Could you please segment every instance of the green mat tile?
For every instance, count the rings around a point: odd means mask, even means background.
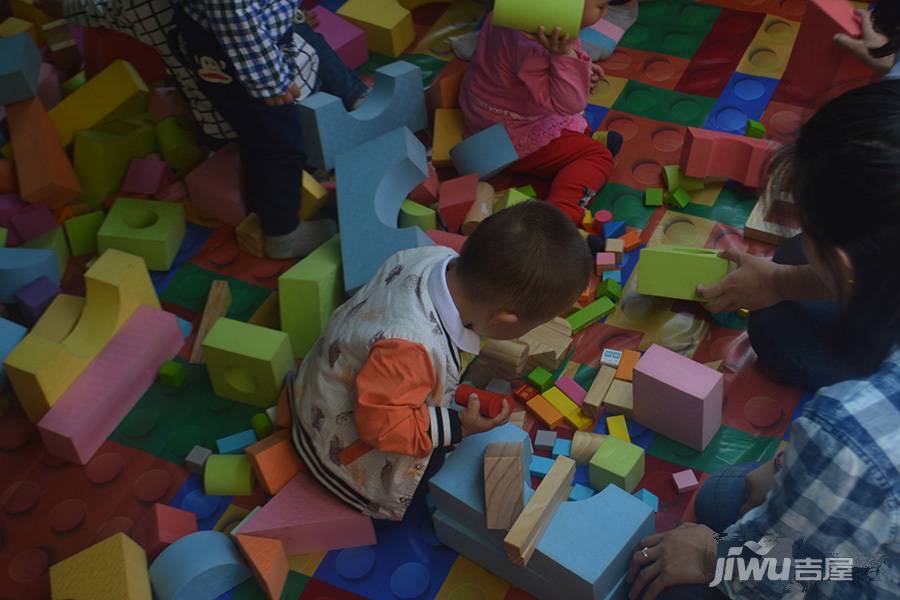
[[[285,585],[281,595],[281,600],[298,600],[310,581],[309,577],[293,571],[289,571]],[[255,579],[252,578],[247,580],[232,590],[230,596],[231,600],[266,600],[267,596]]]
[[[209,271],[191,263],[188,263],[179,268],[161,296],[160,300],[182,307],[195,313],[202,313],[213,280],[228,280],[232,301],[227,317],[246,322],[268,297],[271,291],[239,280]]]
[[[624,221],[630,226],[642,229],[648,222],[654,211],[653,207],[645,207],[643,200],[643,192],[624,185],[608,183],[594,199],[590,207],[591,212],[595,213],[599,210],[607,210],[611,212],[615,220]]]
[[[693,95],[660,88],[635,81],[629,81],[614,104],[613,109],[665,122],[669,122],[687,126],[702,127],[716,102],[716,99]]]
[[[625,34],[619,43],[623,47],[669,55],[688,59],[692,58],[717,19],[721,8],[697,3],[692,0],[645,0],[640,3],[639,19]]]
[[[704,452],[699,452],[663,436],[658,434],[648,450],[649,454],[676,464],[710,473],[715,472],[725,467],[743,462],[766,461],[775,456],[780,440],[777,439],[752,435],[723,425]]]
[[[686,207],[682,212],[718,222],[735,227],[743,227],[754,207],[757,198],[753,191],[727,186],[719,194],[713,206],[709,206],[693,203]]]

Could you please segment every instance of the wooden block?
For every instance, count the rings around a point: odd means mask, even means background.
[[[672,474],[672,480],[679,494],[681,494],[698,489],[699,483],[692,469],[689,469]]]
[[[58,208],[76,199],[82,193],[82,187],[68,158],[57,136],[50,118],[38,98],[7,105],[7,110],[20,194],[26,202],[44,204],[52,208]]]
[[[607,418],[607,427],[609,434],[625,442],[631,443],[631,439],[629,434],[624,416],[620,415],[616,415]]]
[[[149,512],[135,524],[131,531],[134,541],[142,547],[147,552],[147,558],[151,561],[167,547],[178,540],[198,530],[196,515],[191,512],[163,504],[155,503]]]
[[[433,140],[432,163],[438,167],[450,167],[453,163],[450,154],[451,150],[463,140],[464,118],[462,111],[458,109],[444,109],[440,108],[435,111]]]
[[[513,525],[504,539],[504,546],[511,561],[516,564],[524,565],[529,562],[540,539],[562,502],[568,497],[575,471],[575,461],[563,456],[557,458],[553,467],[541,483]]]
[[[787,215],[776,219],[768,218],[772,208],[772,200],[767,194],[763,194],[759,199],[751,212],[744,226],[744,238],[760,241],[777,246],[790,239],[800,234],[801,230],[795,218]]]
[[[98,250],[103,252],[111,247],[143,258],[149,270],[166,271],[171,268],[185,235],[186,227],[183,205],[177,203],[121,198],[113,206],[97,234]]]
[[[471,235],[480,223],[493,214],[494,196],[494,189],[490,184],[483,182],[479,182],[477,187],[475,202],[472,204],[463,221],[462,233],[466,235]]]
[[[484,472],[484,486],[486,521],[488,529],[510,529],[524,508],[524,471],[522,445],[518,443],[499,443],[489,445],[485,452],[483,464]]]
[[[537,449],[551,451],[557,438],[557,433],[552,431],[541,430],[536,433],[534,443],[534,447]]]
[[[723,178],[732,179],[748,187],[755,188],[759,187],[765,171],[765,166],[771,158],[778,145],[766,140],[761,140],[714,131],[690,127],[687,132],[681,158],[681,170],[688,176],[700,178]]]
[[[510,414],[509,422],[519,428],[525,430],[525,423],[526,411],[515,411]]]
[[[479,389],[466,384],[462,384],[458,386],[453,398],[457,404],[464,407],[468,406],[470,396],[474,395],[478,397],[480,405],[480,413],[487,418],[494,418],[502,412],[504,401],[511,409],[512,405],[512,400],[509,395],[494,393]]]
[[[463,176],[472,174],[476,174],[482,180],[489,179],[520,159],[511,141],[504,124],[498,123],[465,139],[452,148],[450,152],[453,163],[458,173]]]
[[[564,318],[557,318],[552,321],[544,324],[527,333],[519,339],[528,345],[528,366],[535,368],[540,367],[546,370],[556,370],[562,363],[572,346],[572,334],[571,325]]]
[[[242,170],[239,149],[236,144],[228,144],[188,174],[185,180],[192,204],[225,223],[236,227],[246,218],[247,212],[242,192],[241,181]]]
[[[645,458],[643,449],[635,445],[623,441],[610,435],[599,447],[590,461],[589,470],[591,485],[594,489],[601,491],[609,484],[615,484],[630,494],[634,491],[644,474],[645,466]]]
[[[343,503],[306,474],[299,473],[253,516],[241,529],[242,534],[281,540],[288,555],[376,544],[375,535],[371,519],[361,514]]]
[[[696,292],[698,285],[711,285],[717,283],[730,272],[730,262],[718,256],[718,250],[675,246],[655,246],[641,250],[638,275],[638,292],[642,294],[687,300],[704,301]]]
[[[360,67],[368,61],[369,55],[365,32],[354,24],[319,5],[315,11],[319,21],[316,32],[322,35],[348,68],[352,70]]]
[[[724,396],[724,375],[712,369],[660,346],[653,344],[634,368],[634,417],[637,422],[698,451],[703,451],[718,431],[721,425]]]
[[[621,267],[618,265],[616,256],[614,253],[606,252],[598,252],[595,256],[595,268],[598,275],[606,271],[617,270]]]
[[[582,411],[587,416],[591,418],[598,418],[600,409],[614,380],[616,371],[614,368],[604,365],[600,369],[585,397],[581,407]]]
[[[200,323],[194,339],[194,343],[189,362],[193,364],[203,364],[205,360],[205,353],[202,345],[209,331],[218,319],[225,316],[230,308],[231,302],[231,295],[227,280],[217,280],[212,283]]]
[[[573,314],[567,318],[572,327],[573,332],[577,333],[590,325],[612,313],[615,309],[615,304],[609,299],[604,297],[599,299]]]
[[[607,252],[614,253],[616,256],[618,261],[621,261],[625,250],[624,245],[624,241],[620,239],[607,239],[605,243],[605,251]]]
[[[577,431],[573,436],[569,453],[570,457],[579,465],[587,465],[600,446],[604,443],[608,436],[606,435],[582,431]]]
[[[365,31],[367,45],[371,51],[397,58],[412,44],[415,38],[412,16],[409,10],[401,6],[394,0],[349,0],[338,9],[337,14],[347,19]]]
[[[580,412],[579,406],[570,400],[561,390],[554,386],[542,394],[546,401],[564,416],[568,415],[574,411]]]
[[[563,415],[556,409],[545,399],[540,395],[536,395],[526,403],[526,407],[542,422],[551,429],[554,429],[560,425],[563,419]]]
[[[288,559],[281,541],[273,539],[238,534],[235,537],[240,548],[247,560],[258,582],[270,599],[276,600],[280,598],[288,576],[289,568]]]
[[[243,251],[260,258],[264,257],[264,253],[263,242],[264,240],[259,216],[255,213],[251,213],[235,228],[235,234],[238,246]]]
[[[542,393],[550,389],[554,384],[555,379],[552,373],[541,367],[537,367],[529,373],[527,378],[528,382],[538,389]]]
[[[642,244],[641,235],[635,230],[629,230],[620,238],[624,245],[624,251],[629,252],[635,250]]]
[[[442,220],[450,232],[459,232],[472,205],[478,197],[478,178],[477,174],[474,174],[442,182],[439,189],[439,202],[438,211]]]
[[[82,600],[102,600],[112,598],[127,600],[151,600],[150,581],[148,577],[147,560],[144,550],[124,533],[117,533],[55,564],[50,567],[50,590],[53,600],[77,599]]]
[[[641,358],[641,353],[633,350],[623,350],[622,355],[619,361],[616,372],[616,379],[629,382],[633,381],[633,371],[635,366]]]
[[[604,407],[607,413],[612,414],[620,414],[633,419],[634,415],[633,386],[631,382],[615,379],[611,385],[607,394],[604,400]]]
[[[553,467],[554,461],[548,458],[540,456],[533,456],[529,468],[529,474],[534,477],[541,478],[545,477]]]
[[[556,380],[556,387],[562,392],[574,403],[579,406],[581,406],[587,393],[572,377],[566,376],[562,376]]]
[[[77,464],[87,464],[102,444],[151,385],[156,378],[160,365],[177,354],[183,344],[182,336],[174,315],[145,306],[138,309],[70,387],[56,402],[37,424],[45,446],[50,454]]]
[[[174,600],[184,598],[194,598],[217,597],[227,592],[252,576],[251,572],[228,534],[218,531],[200,531],[180,539],[165,549],[152,564],[149,573],[154,593],[159,600]]]
[[[285,429],[276,432],[256,443],[246,448],[245,452],[249,459],[257,480],[266,493],[274,496],[298,473],[306,470],[292,444],[289,430]]]

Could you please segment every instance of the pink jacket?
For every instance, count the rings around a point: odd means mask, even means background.
[[[519,156],[524,158],[558,138],[563,130],[583,132],[588,126],[582,114],[587,104],[590,91],[591,62],[588,56],[582,52],[580,42],[576,42],[577,57],[553,54],[517,30],[493,26],[492,15],[488,15],[481,31],[478,46],[465,76],[459,98],[466,122],[465,135],[471,135],[499,122],[504,123]]]

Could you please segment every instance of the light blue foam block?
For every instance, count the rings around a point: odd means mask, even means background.
[[[27,329],[18,324],[0,317],[0,391],[5,385],[5,373],[3,363],[6,357],[27,333]]]
[[[5,248],[0,248],[0,303],[10,303],[15,302],[14,293],[23,286],[40,277],[46,277],[54,282],[58,283],[60,279],[57,256],[53,251],[41,249]]]
[[[571,501],[578,501],[586,499],[591,497],[596,493],[593,489],[587,486],[580,484],[575,484],[573,487],[568,499]]]
[[[645,488],[634,491],[633,495],[653,509],[654,512],[658,512],[659,506],[659,500],[657,496]]]
[[[213,600],[251,577],[251,573],[228,534],[216,531],[200,531],[182,538],[167,547],[150,566],[149,575],[155,598],[159,600]]]
[[[451,158],[460,176],[478,174],[481,179],[488,179],[520,159],[510,139],[505,127],[502,123],[498,123],[462,141],[450,151]]]
[[[555,461],[552,459],[540,456],[533,456],[529,469],[530,475],[537,477],[545,477],[552,467]]]
[[[551,454],[554,459],[560,456],[564,456],[568,457],[571,456],[572,440],[558,438],[554,444]]]
[[[400,127],[339,156],[336,167],[338,208],[345,289],[350,295],[369,280],[385,260],[399,251],[434,244],[419,227],[397,228],[401,204],[412,190],[426,179],[428,173],[425,149],[408,128]]]
[[[30,36],[26,33],[20,33],[9,37],[0,38],[0,105],[6,105],[33,97],[37,94],[37,90],[41,60],[40,53]]]
[[[256,432],[252,429],[240,432],[218,439],[216,442],[218,453],[223,454],[242,454],[245,448],[257,442]]]
[[[338,156],[399,127],[405,127],[415,132],[427,128],[428,124],[421,69],[409,63],[398,61],[380,68],[374,72],[375,85],[362,105],[352,112],[348,112],[338,97],[322,92],[313,94],[300,104],[300,115],[308,163],[316,168],[331,169],[336,165]]]

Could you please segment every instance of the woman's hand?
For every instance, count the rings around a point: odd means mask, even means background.
[[[545,26],[541,26],[538,31],[537,36],[538,42],[545,48],[552,53],[562,55],[575,55],[573,48],[573,41],[568,34],[562,32],[559,27],[555,28],[548,36]]]
[[[888,38],[874,30],[870,13],[865,10],[857,9],[857,13],[861,21],[862,33],[861,38],[853,38],[843,33],[835,34],[833,41],[847,50],[874,71],[881,73],[887,73],[893,65],[893,56],[874,58],[869,53],[869,49],[881,47],[888,42]]]
[[[745,483],[748,494],[748,499],[741,507],[739,513],[742,515],[756,507],[764,503],[768,493],[773,487],[775,482],[774,478],[775,472],[774,461],[768,461],[749,473],[745,479]]]
[[[706,584],[710,582],[715,571],[716,557],[716,543],[715,533],[708,527],[690,523],[686,523],[668,532],[652,535],[642,540],[641,547],[633,555],[626,578],[631,585],[629,600],[640,598],[644,600],[653,600],[665,589],[675,585],[696,584]]]
[[[604,77],[605,73],[602,67],[596,64],[591,63],[591,76],[590,80],[591,86],[590,88],[592,93],[594,91],[597,85],[603,77]]]
[[[511,408],[506,400],[503,401],[503,409],[497,416],[492,419],[486,418],[480,414],[480,401],[476,394],[470,394],[466,409],[460,413],[460,420],[463,437],[492,430],[494,428],[503,425],[508,422]]]
[[[735,263],[737,268],[716,284],[710,286],[698,285],[698,294],[709,302],[705,304],[705,308],[712,313],[729,312],[744,308],[751,310],[758,310],[772,306],[783,300],[776,284],[776,273],[784,266],[774,263],[768,259],[757,257],[737,249],[729,249],[722,252],[719,256]]]

